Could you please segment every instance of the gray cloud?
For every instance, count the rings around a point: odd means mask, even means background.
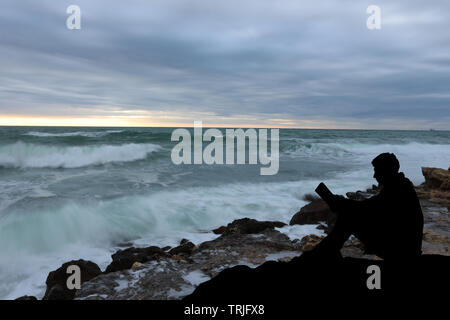
[[[208,113],[210,121],[238,121],[242,118],[269,123],[275,119],[290,119],[293,124],[302,125],[308,121],[339,127],[450,129],[450,40],[448,34],[450,24],[444,14],[450,10],[450,3],[444,0],[427,3],[420,1],[376,1],[382,10],[382,30],[369,32],[365,25],[368,1],[336,1],[326,0],[316,3],[288,0],[209,1],[199,0],[154,1],[135,0],[128,2],[74,0],[68,1],[31,1],[3,0],[0,12],[0,114],[55,116],[110,116],[124,110],[145,110],[170,115],[179,114],[188,119],[194,114]],[[82,11],[82,30],[70,31],[65,28],[66,9],[69,4],[78,4]]]

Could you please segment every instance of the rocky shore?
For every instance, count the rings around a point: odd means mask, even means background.
[[[46,281],[47,289],[43,300],[68,300],[73,299],[90,300],[133,299],[178,300],[191,294],[200,284],[213,278],[225,269],[239,265],[255,268],[269,261],[289,261],[312,249],[324,236],[335,221],[335,215],[322,200],[308,194],[304,199],[310,202],[293,215],[289,225],[275,221],[261,221],[245,218],[234,221],[212,231],[219,236],[211,241],[195,244],[184,238],[176,248],[151,246],[144,248],[128,248],[118,251],[112,255],[112,263],[103,271],[92,262],[81,260],[70,261],[50,273]],[[423,243],[423,253],[450,256],[450,170],[423,167],[422,171],[426,182],[415,189],[419,196],[425,220]],[[365,255],[363,246],[357,239],[350,239],[341,251],[344,257],[362,258],[377,261],[378,257]],[[82,287],[78,290],[68,290],[66,286],[67,276],[66,267],[74,263],[80,267]],[[297,225],[311,225],[311,234],[298,239],[287,236],[286,232]],[[347,192],[347,197],[353,199],[361,199],[372,196],[379,190],[374,186],[366,191]],[[36,298],[25,296],[17,299],[28,300]]]

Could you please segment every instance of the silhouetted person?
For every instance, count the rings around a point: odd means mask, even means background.
[[[363,243],[368,254],[374,254],[386,260],[401,260],[415,258],[421,255],[421,250],[423,230],[423,216],[420,204],[412,183],[399,170],[400,165],[395,155],[391,153],[384,153],[377,156],[372,162],[374,169],[374,177],[378,182],[381,189],[378,194],[368,199],[360,201],[347,199],[341,196],[334,196],[329,204],[332,210],[337,213],[337,220],[335,226],[326,238],[316,247],[315,252],[336,255],[340,255],[339,251],[347,239],[352,235],[356,237]]]

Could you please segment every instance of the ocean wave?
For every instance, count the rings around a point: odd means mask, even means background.
[[[286,155],[296,157],[303,157],[311,159],[315,159],[318,157],[324,160],[355,159],[360,159],[365,160],[367,156],[375,156],[384,152],[390,152],[411,157],[423,155],[428,157],[433,154],[440,158],[443,153],[450,156],[450,144],[433,144],[413,142],[400,144],[378,143],[344,142],[331,142],[323,143],[319,142],[315,143],[305,142],[300,141],[295,143],[291,142],[286,144],[281,144],[281,152]]]
[[[44,145],[20,142],[0,147],[0,167],[27,168],[76,168],[94,165],[100,165],[115,162],[130,162],[144,159],[151,153],[161,149],[160,145],[152,144],[134,144],[134,143],[118,145],[73,146],[69,147]]]
[[[60,133],[55,133],[41,132],[31,131],[23,134],[23,135],[39,137],[73,137],[77,136],[94,138],[101,137],[111,134],[124,132],[122,131],[124,130],[108,130],[104,131],[96,131],[92,132],[86,131],[68,132]]]

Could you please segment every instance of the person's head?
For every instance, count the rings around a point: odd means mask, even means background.
[[[393,153],[382,153],[372,160],[372,164],[374,168],[374,177],[380,185],[384,185],[397,175],[400,167],[399,161]]]

